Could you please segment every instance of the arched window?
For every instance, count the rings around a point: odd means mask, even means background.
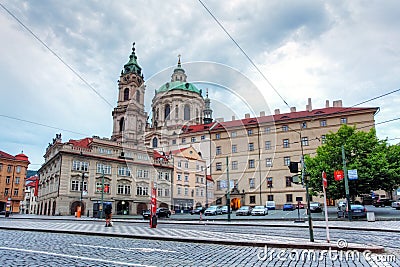
[[[152,141],[152,144],[153,148],[157,148],[158,146],[158,141],[157,137],[154,137]]]
[[[125,88],[124,91],[124,101],[130,100],[129,99],[129,88]]]
[[[125,124],[123,116],[120,120],[119,125],[119,130],[120,132],[124,131],[124,126]]]
[[[185,105],[184,108],[184,120],[190,120],[190,109],[189,105]]]
[[[164,118],[165,120],[169,120],[170,118],[170,106],[168,103],[165,107],[164,114]]]
[[[178,106],[177,104],[175,107],[175,119],[178,119],[179,115],[179,111]]]
[[[140,102],[140,92],[138,89],[136,92],[136,100],[139,104]]]

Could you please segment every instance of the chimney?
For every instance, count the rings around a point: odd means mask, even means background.
[[[329,100],[326,100],[325,108],[329,108]]]
[[[308,98],[308,104],[306,106],[306,110],[310,112],[312,111],[312,107],[311,98]]]
[[[232,121],[236,120],[235,115],[232,115]]]
[[[274,115],[279,115],[280,113],[280,109],[275,109],[274,113],[276,114]]]
[[[342,107],[342,100],[335,100],[337,101],[333,101],[333,107]]]
[[[246,119],[250,118],[250,113],[246,113],[245,116]]]
[[[261,111],[260,113],[260,117],[264,117],[265,115],[265,111]]]
[[[296,107],[291,107],[290,110],[290,112],[296,112]]]

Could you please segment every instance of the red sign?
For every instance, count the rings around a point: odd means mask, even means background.
[[[344,174],[343,170],[338,170],[334,171],[334,177],[335,181],[340,181],[344,178]]]
[[[323,187],[326,188],[327,188],[327,179],[325,171],[323,171],[322,174]]]

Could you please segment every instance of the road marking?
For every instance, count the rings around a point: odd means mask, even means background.
[[[44,251],[39,251],[26,249],[7,247],[0,247],[0,250],[7,250],[23,252],[31,253],[35,254],[42,254],[61,257],[77,259],[84,260],[101,262],[113,264],[129,266],[146,267],[155,267],[157,266],[138,264],[132,263],[108,260],[96,258],[92,258],[79,256],[64,254],[57,253]]]
[[[126,248],[128,249],[122,248],[110,247],[93,245],[77,244],[71,244],[75,246],[85,247],[98,248],[115,250],[126,251],[134,251],[138,250],[144,252],[162,252],[173,253],[177,253],[177,251],[166,250],[162,249],[148,248]]]

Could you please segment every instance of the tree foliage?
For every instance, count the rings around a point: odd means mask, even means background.
[[[307,172],[310,178],[309,183],[313,196],[322,192],[322,180],[321,175],[322,171],[326,171],[328,182],[327,197],[333,199],[345,198],[345,193],[344,180],[335,182],[333,174],[335,170],[343,170],[342,147],[344,147],[347,169],[357,169],[358,175],[358,180],[349,180],[349,191],[352,198],[364,194],[368,194],[372,191],[381,189],[387,191],[392,191],[400,184],[399,177],[400,148],[398,145],[388,146],[387,142],[378,140],[374,127],[369,132],[357,131],[355,127],[344,125],[335,133],[331,133],[326,136],[326,142],[317,149],[317,155],[314,157],[307,156],[305,160]]]

